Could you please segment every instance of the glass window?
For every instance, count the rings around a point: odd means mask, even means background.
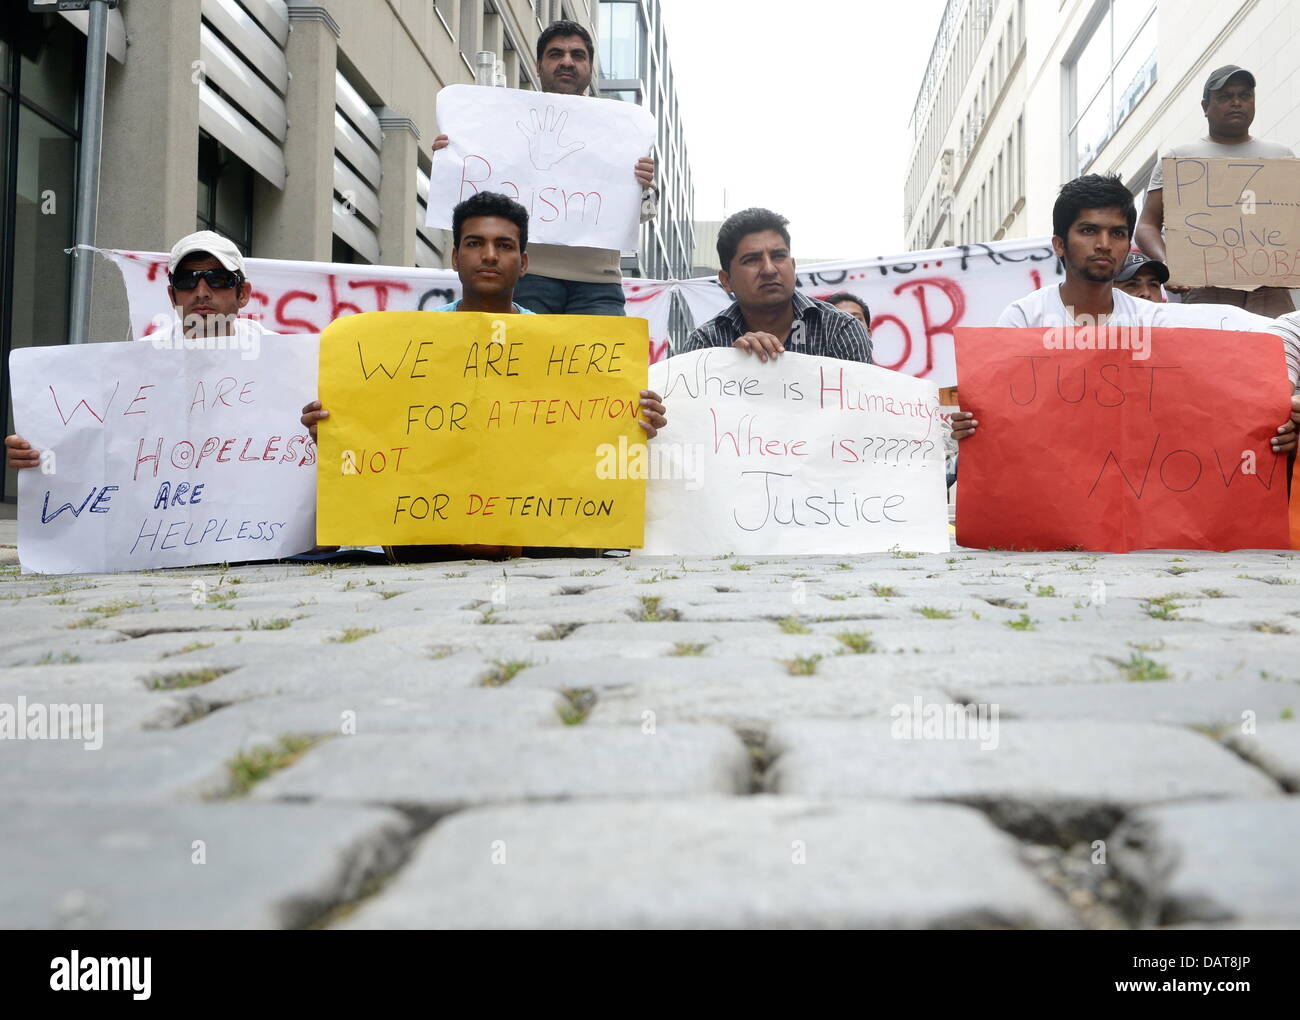
[[[62,19],[51,14],[27,20],[21,54],[19,78],[21,96],[74,129],[78,127],[80,94],[84,76],[84,60],[85,38]]]
[[[1068,71],[1071,79],[1070,177],[1085,172],[1103,147],[1154,83],[1156,76],[1156,21],[1154,0],[1108,0],[1101,19],[1095,24]]]
[[[637,3],[620,0],[613,2],[606,1],[600,4],[599,32],[599,52],[600,74],[603,79],[624,80],[635,80],[641,78],[641,55],[643,44],[643,32]]]
[[[232,240],[246,256],[251,254],[253,171],[236,156],[210,136],[201,132],[199,140],[197,207],[196,227],[215,231]]]
[[[13,229],[13,287],[11,340],[13,348],[67,342],[71,261],[64,253],[74,240],[74,201],[77,149],[76,139],[25,106],[19,110],[18,138]]]

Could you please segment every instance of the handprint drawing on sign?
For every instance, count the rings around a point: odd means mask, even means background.
[[[586,147],[584,142],[574,141],[565,145],[559,140],[568,118],[568,112],[556,114],[555,107],[547,107],[543,118],[537,109],[530,110],[531,130],[520,121],[515,123],[528,142],[530,160],[538,171],[547,171],[571,154]]]

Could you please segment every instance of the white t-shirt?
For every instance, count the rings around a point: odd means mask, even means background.
[[[1240,144],[1226,144],[1214,142],[1207,137],[1195,141],[1176,146],[1163,153],[1161,159],[1156,162],[1146,190],[1163,190],[1163,158],[1170,157],[1226,158],[1294,158],[1295,154],[1291,149],[1281,144],[1254,138]]]
[[[1153,327],[1214,329],[1218,330],[1264,332],[1273,331],[1285,336],[1280,330],[1272,329],[1275,321],[1230,305],[1192,303],[1158,303],[1136,298],[1115,286],[1112,290],[1114,305],[1109,321],[1115,325],[1147,324]],[[1059,284],[1050,284],[1009,305],[1001,314],[996,326],[1019,328],[1047,328],[1072,324],[1073,318],[1068,315],[1060,296]],[[1291,320],[1291,329],[1296,332],[1296,344],[1300,346],[1300,312],[1296,312]]]
[[[1041,328],[1061,327],[1075,324],[1074,316],[1068,313],[1060,295],[1060,284],[1052,283],[1005,307],[996,324],[999,327],[1024,328]],[[1118,288],[1112,288],[1114,306],[1108,321],[1117,325],[1148,323],[1161,305],[1135,298]]]

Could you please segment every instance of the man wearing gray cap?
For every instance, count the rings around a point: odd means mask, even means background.
[[[1216,157],[1295,158],[1295,153],[1285,146],[1253,137],[1249,131],[1255,115],[1255,79],[1252,73],[1236,65],[1225,65],[1212,72],[1205,83],[1201,105],[1208,124],[1208,135],[1196,141],[1177,146],[1164,153],[1161,157]],[[1168,290],[1182,294],[1184,303],[1230,304],[1270,318],[1294,311],[1294,306],[1287,288],[1261,287],[1251,291],[1219,287],[1188,288],[1173,284]],[[1155,261],[1166,262],[1166,247],[1161,233],[1164,223],[1162,162],[1158,160],[1149,183],[1145,202],[1135,234],[1138,247]]]
[[[1114,278],[1113,284],[1117,288],[1136,298],[1162,304],[1165,300],[1161,290],[1162,285],[1167,284],[1170,277],[1168,268],[1161,262],[1149,258],[1138,251],[1131,251]]]

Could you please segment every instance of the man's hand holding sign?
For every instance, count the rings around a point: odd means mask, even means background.
[[[1286,454],[1294,442],[1293,408],[1279,338],[1266,334],[1125,326],[957,330],[957,354],[963,403],[982,425],[976,438],[963,444],[958,504],[958,544],[974,547],[1053,549],[1074,546],[1106,552],[1153,548],[1288,548]],[[1145,331],[1142,344],[1125,343],[1123,333]]]
[[[602,445],[639,446],[653,429],[639,423],[644,411],[662,423],[661,405],[643,408],[647,360],[646,326],[644,320],[595,317],[393,312],[337,319],[321,338],[320,400],[330,415],[319,422],[318,539],[328,544],[501,544],[513,546],[640,547],[644,522],[644,479],[597,477]]]

